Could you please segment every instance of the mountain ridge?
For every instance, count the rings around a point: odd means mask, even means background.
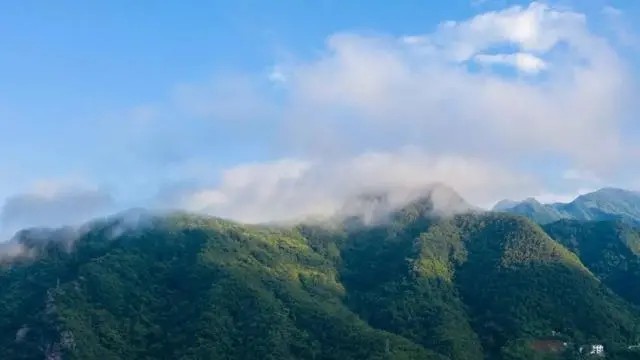
[[[183,213],[146,215],[130,223],[117,216],[90,223],[72,242],[42,241],[41,233],[24,231],[21,238],[31,255],[0,266],[0,335],[0,355],[13,359],[49,358],[53,359],[120,358],[190,359],[197,358],[245,359],[369,359],[508,360],[545,358],[531,344],[559,331],[574,344],[603,342],[612,358],[640,339],[640,310],[597,264],[608,255],[597,250],[593,262],[562,236],[571,227],[560,224],[556,242],[552,229],[543,228],[523,216],[470,209],[449,213],[435,211],[439,202],[457,210],[466,201],[448,189],[442,199],[430,193],[393,210],[383,221],[372,223],[347,217],[329,227],[322,223],[302,223],[292,226],[245,225],[212,217]],[[578,243],[592,244],[591,235]],[[624,243],[634,247],[633,237]]]
[[[532,198],[517,202],[506,200],[501,201],[493,207],[493,211],[512,213],[525,216],[541,224],[546,224],[565,219],[588,221],[595,220],[621,220],[636,225],[640,225],[640,192],[633,191],[610,187],[606,187],[593,192],[581,195],[569,203],[561,203],[543,204]]]

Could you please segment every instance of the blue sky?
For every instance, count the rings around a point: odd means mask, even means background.
[[[434,181],[448,182],[472,201],[485,206],[504,197],[537,196],[544,200],[561,200],[607,184],[640,190],[640,172],[634,169],[640,132],[633,98],[638,81],[638,29],[632,20],[640,17],[640,3],[634,1],[576,0],[539,2],[498,0],[416,1],[243,1],[137,2],[113,0],[108,2],[48,1],[5,2],[0,7],[0,150],[5,156],[0,165],[0,226],[6,234],[24,226],[72,223],[133,206],[180,208],[254,222],[334,211],[345,198],[362,191],[390,190],[409,194]]]

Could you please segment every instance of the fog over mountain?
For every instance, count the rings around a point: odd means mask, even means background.
[[[636,5],[619,8],[587,2],[473,2],[456,0],[457,6],[426,3],[409,8],[407,4],[394,4],[393,10],[365,2],[366,13],[332,4],[276,6],[259,11],[261,20],[248,19],[242,6],[201,4],[202,11],[182,9],[179,16],[165,5],[150,10],[158,20],[150,23],[145,12],[123,11],[115,3],[97,11],[88,3],[47,28],[20,29],[32,16],[56,13],[52,8],[1,11],[14,31],[0,39],[0,47],[17,43],[46,53],[21,53],[4,61],[0,93],[0,148],[9,155],[0,167],[0,234],[5,240],[24,227],[72,225],[134,207],[165,211],[178,209],[254,223],[284,221],[337,213],[346,201],[362,194],[384,193],[393,198],[417,193],[438,181],[454,188],[470,203],[485,208],[504,198],[544,198],[551,202],[608,185],[637,190],[640,174],[632,164],[638,155],[637,104],[632,100],[639,80],[634,49]],[[123,14],[128,20],[102,28],[85,21],[84,13]],[[91,43],[60,35],[82,23],[77,33],[102,40]],[[381,21],[376,15],[395,11],[400,23]],[[299,20],[311,27],[292,32],[287,26]],[[76,65],[76,52],[84,54],[83,67]],[[65,73],[65,82],[53,77]],[[193,42],[177,39],[179,33]]]
[[[346,219],[355,218],[363,224],[370,225],[389,223],[391,214],[399,209],[414,202],[425,202],[428,212],[434,216],[449,216],[480,210],[465,201],[455,190],[443,184],[437,183],[425,187],[419,191],[408,192],[378,193],[361,194],[346,200],[338,210],[330,214],[314,214],[308,217],[288,218],[284,221],[267,221],[261,225],[275,227],[294,226],[300,223],[317,223],[329,226],[342,223]],[[0,243],[0,260],[8,261],[14,258],[30,258],[34,256],[33,249],[39,249],[45,246],[50,242],[59,244],[61,248],[71,250],[75,241],[97,228],[108,227],[109,231],[102,236],[107,240],[119,237],[125,233],[143,230],[153,224],[155,218],[169,215],[183,213],[179,210],[165,211],[138,209],[130,209],[107,216],[99,217],[87,222],[63,227],[29,227],[16,232],[6,241]]]
[[[640,298],[636,284],[640,279],[640,229],[623,222],[609,221],[588,222],[561,220],[542,228],[524,217],[474,209],[452,189],[439,184],[409,202],[392,208],[384,195],[365,195],[344,206],[348,214],[328,221],[297,224],[245,225],[217,218],[185,213],[156,214],[135,210],[89,223],[80,228],[22,230],[15,240],[23,248],[11,258],[0,256],[0,304],[0,334],[0,354],[9,358],[83,359],[99,356],[110,358],[216,358],[243,359],[275,357],[279,359],[494,359],[499,360],[580,358],[583,347],[601,343],[610,359],[633,359],[638,353],[630,347],[640,341]],[[540,343],[558,346],[550,350]]]

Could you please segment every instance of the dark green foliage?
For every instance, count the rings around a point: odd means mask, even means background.
[[[373,326],[397,333],[453,359],[481,359],[483,355],[479,341],[468,322],[464,306],[452,281],[454,262],[463,256],[462,244],[453,227],[446,223],[430,225],[434,220],[424,216],[419,204],[399,212],[390,224],[362,229],[351,234],[343,249],[342,278],[348,292],[348,304]]]
[[[292,228],[246,226],[211,218],[186,215],[152,218],[144,227],[120,233],[112,222],[97,222],[73,244],[55,242],[33,244],[35,257],[0,266],[0,359],[39,359],[56,352],[69,359],[500,359],[539,359],[554,358],[532,349],[531,341],[559,330],[574,342],[598,341],[620,351],[637,339],[638,311],[605,287],[577,257],[525,218],[501,214],[467,214],[446,218],[434,217],[429,201],[417,201],[391,215],[388,222],[367,226],[352,219],[346,224],[302,225]],[[571,240],[562,242],[582,258],[592,252],[581,249],[578,231],[563,227]],[[602,253],[594,250],[594,269],[600,269]],[[635,237],[627,237],[626,246],[637,250]],[[623,248],[614,247],[607,259]]]
[[[1,358],[43,358],[47,348],[58,346],[66,357],[80,359],[359,359],[425,359],[438,357],[422,347],[396,335],[372,328],[355,316],[342,304],[343,288],[336,280],[336,272],[326,253],[316,252],[298,232],[255,227],[246,227],[213,219],[179,216],[166,219],[139,233],[124,235],[109,241],[99,227],[79,240],[74,251],[48,254],[31,264],[16,265],[2,270],[0,304],[4,316],[0,322],[3,335],[0,340]],[[47,292],[52,292],[55,307],[50,320],[44,315]],[[16,342],[15,333],[26,324],[30,328],[25,339]],[[72,334],[73,345],[60,346],[64,332]]]
[[[462,295],[474,313],[474,326],[481,337],[487,351],[498,350],[514,338],[524,338],[548,335],[553,330],[569,335],[574,341],[596,340],[615,346],[623,346],[632,341],[638,320],[637,313],[598,282],[573,254],[544,234],[541,229],[523,218],[496,214],[474,219],[464,219],[469,235],[466,240],[469,252],[468,261],[459,269],[459,281]]]
[[[579,256],[582,262],[610,288],[623,297],[640,306],[640,230],[620,221],[583,222],[566,220],[558,222],[545,226],[545,230],[554,238]]]

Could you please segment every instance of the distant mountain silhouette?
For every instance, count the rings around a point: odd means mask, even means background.
[[[541,224],[548,224],[563,219],[588,221],[595,220],[620,220],[632,224],[640,225],[640,193],[623,189],[611,188],[604,188],[597,191],[579,196],[570,203],[543,204],[532,198],[519,202],[504,200],[500,202],[494,207],[493,211],[506,212],[525,216]]]

